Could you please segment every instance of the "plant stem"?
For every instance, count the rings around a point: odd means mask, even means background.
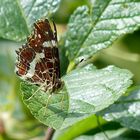
[[[48,127],[45,140],[51,140],[53,135],[55,131],[53,128],[49,127]]]
[[[101,130],[107,139],[107,140],[111,140],[110,139],[106,133],[103,129],[100,123],[100,121],[99,116],[95,116],[97,117],[97,121],[99,129]]]
[[[5,130],[3,120],[0,120],[0,135],[5,133]]]
[[[74,69],[75,65],[76,64],[72,61],[71,61],[67,69],[67,73],[68,73],[72,70]]]

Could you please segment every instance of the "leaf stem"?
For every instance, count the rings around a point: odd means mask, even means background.
[[[111,140],[110,139],[106,133],[103,129],[100,123],[99,116],[95,116],[97,117],[97,123],[99,128],[103,133],[107,139],[107,140]]]
[[[56,130],[50,127],[48,127],[45,140],[51,140],[55,131]]]
[[[74,69],[75,65],[74,61],[71,61],[67,69],[67,73],[68,73]]]

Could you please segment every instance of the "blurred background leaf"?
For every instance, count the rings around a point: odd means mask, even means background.
[[[112,121],[117,121],[124,126],[128,128],[134,129],[140,131],[140,108],[139,110],[140,106],[140,89],[138,86],[136,89],[132,91],[127,95],[125,95],[117,101],[116,102],[116,103],[112,105],[108,108],[103,111],[101,111],[101,115],[103,115],[104,119],[108,120],[109,121],[114,120]]]
[[[135,140],[139,139],[140,135],[137,133],[125,128],[120,128],[122,129],[112,130],[98,133],[94,135],[87,135],[81,136],[77,138],[73,139],[76,140],[109,140],[107,139],[112,140]],[[134,134],[132,135],[136,137],[132,137],[131,138],[131,134]]]
[[[15,140],[16,139],[23,139],[23,138],[27,139],[31,137],[33,137],[37,135],[44,135],[44,131],[43,133],[45,127],[41,124],[40,124],[35,120],[27,109],[23,104],[21,100],[19,86],[20,88],[20,83],[16,76],[14,72],[15,52],[15,48],[20,45],[22,45],[20,43],[16,43],[9,41],[5,40],[1,40],[0,43],[0,49],[1,47],[0,56],[0,67],[1,65],[0,72],[0,122],[1,122],[0,126],[3,131],[4,132],[0,133],[3,137],[4,140],[11,139]]]

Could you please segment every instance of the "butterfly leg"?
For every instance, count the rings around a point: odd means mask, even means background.
[[[64,104],[65,94],[63,94],[61,100],[61,110],[65,109],[64,108]]]
[[[45,108],[44,115],[48,114],[47,113],[49,102],[51,98],[53,95],[54,94],[49,94],[46,105],[45,104]]]
[[[44,84],[42,84],[31,96],[26,100],[28,101],[32,98],[33,98],[36,93],[44,87],[46,83]]]

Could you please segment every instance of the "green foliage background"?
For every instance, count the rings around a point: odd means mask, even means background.
[[[22,0],[0,0],[0,140],[19,140],[35,138],[39,140],[45,138],[45,134],[48,125],[56,129],[53,140],[69,140],[73,139],[78,140],[98,140],[102,139],[121,140],[134,140],[140,138],[140,110],[140,90],[139,86],[140,82],[140,45],[139,41],[140,37],[140,0],[82,0],[41,0],[43,1],[33,0],[28,1]],[[18,49],[32,30],[32,26],[34,22],[42,17],[46,17],[54,20],[57,24],[59,39],[60,37],[59,45],[61,64],[61,73],[64,86],[57,95],[52,96],[47,106],[45,106],[49,95],[39,90],[34,96],[34,93],[38,87],[24,83],[20,84],[21,82],[14,72],[14,65],[16,61],[16,57],[15,50]]]

